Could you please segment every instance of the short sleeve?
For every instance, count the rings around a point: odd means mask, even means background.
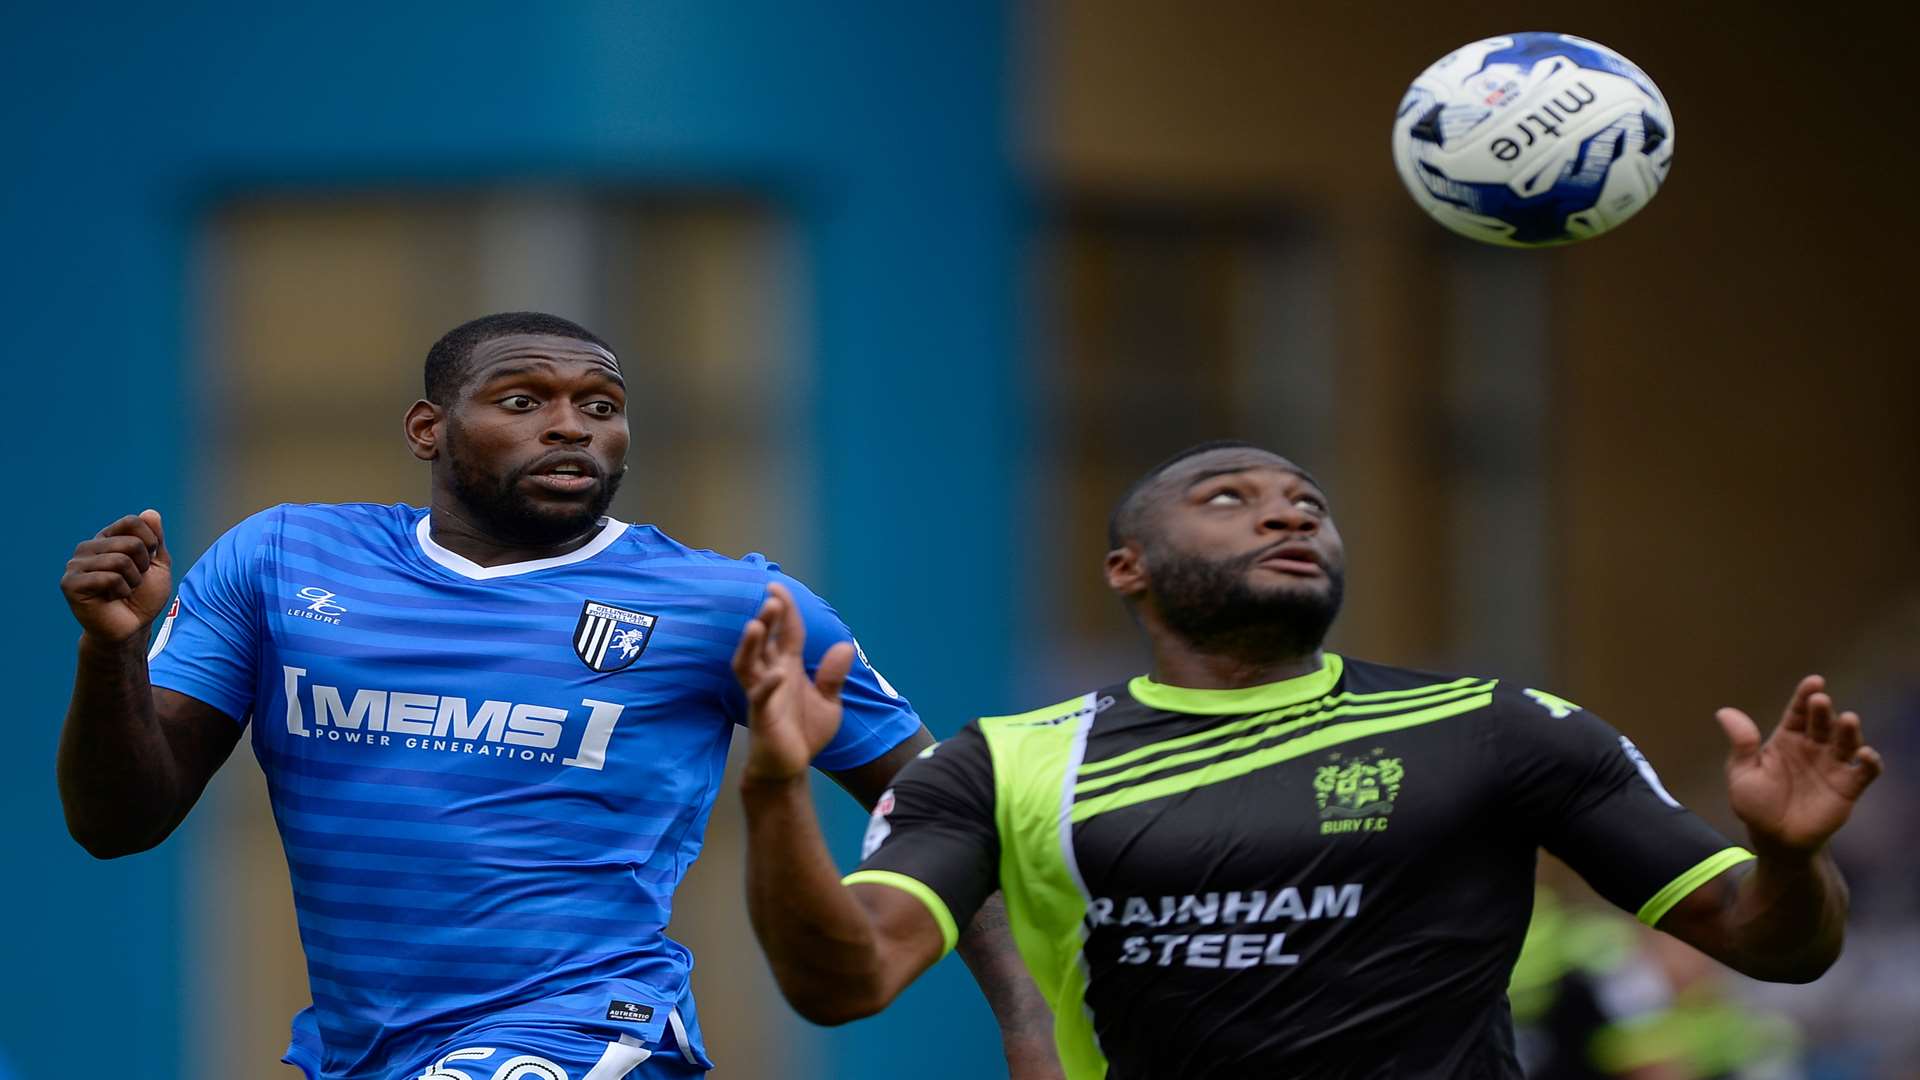
[[[243,725],[254,707],[262,615],[257,570],[274,511],[266,511],[246,519],[218,539],[187,572],[151,646],[148,659],[150,683],[204,701]]]
[[[881,884],[906,891],[926,905],[941,928],[948,951],[957,943],[959,933],[998,886],[999,841],[995,818],[993,769],[989,750],[976,725],[969,725],[953,738],[931,747],[901,771],[876,805],[863,845],[861,867],[844,879],[847,884]]]
[[[1511,785],[1514,819],[1533,831],[1535,842],[1568,863],[1604,898],[1653,926],[1682,898],[1725,870],[1753,857],[1672,798],[1639,748],[1597,716],[1564,699],[1537,690],[1501,691],[1496,697],[1494,742]]]
[[[800,582],[776,571],[772,577],[792,591],[806,626],[805,662],[809,673],[814,672],[827,650],[838,642],[853,642],[857,655],[842,691],[843,717],[839,732],[814,760],[815,767],[831,772],[855,768],[875,760],[920,730],[922,722],[910,703],[875,668],[834,609]]]

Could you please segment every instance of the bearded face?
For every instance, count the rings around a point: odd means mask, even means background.
[[[1201,553],[1177,550],[1162,539],[1147,545],[1148,597],[1169,630],[1204,651],[1240,651],[1248,647],[1277,655],[1304,655],[1319,649],[1339,612],[1344,592],[1344,566],[1330,559],[1321,581],[1263,581],[1254,568],[1268,553],[1264,548],[1240,555],[1211,558]]]
[[[526,480],[541,468],[539,459],[489,470],[483,455],[469,452],[467,433],[457,420],[448,423],[445,446],[450,468],[447,475],[454,494],[486,534],[503,542],[530,547],[538,547],[560,543],[588,531],[606,514],[625,475],[621,472],[600,470],[598,464],[581,463],[598,482],[587,499],[565,503],[538,501],[527,494]]]

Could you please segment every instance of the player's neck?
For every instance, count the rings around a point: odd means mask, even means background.
[[[429,535],[436,544],[482,567],[491,567],[563,556],[581,548],[602,532],[603,521],[596,520],[581,532],[556,543],[541,545],[516,544],[486,533],[462,507],[436,493],[430,512]]]
[[[1239,689],[1283,681],[1318,671],[1325,664],[1322,652],[1318,647],[1303,655],[1244,655],[1229,651],[1203,651],[1184,641],[1169,635],[1156,637],[1153,643],[1154,662],[1150,677],[1154,682],[1169,686],[1208,690]]]

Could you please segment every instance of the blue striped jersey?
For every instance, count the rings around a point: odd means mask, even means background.
[[[736,559],[686,547],[651,527],[607,520],[593,541],[566,556],[484,568],[434,543],[423,508],[363,505],[283,505],[251,516],[219,539],[185,577],[149,655],[151,682],[205,702],[250,728],[288,861],[313,1003],[296,1018],[289,1061],[326,1080],[381,1080],[425,1051],[493,1024],[590,1026],[671,1044],[708,1067],[689,988],[690,953],[665,935],[674,889],[698,854],[734,726],[745,721],[745,701],[728,665],[740,631],[774,580],[792,589],[806,618],[808,664],[849,634],[831,607],[758,554]],[[870,762],[919,729],[916,713],[861,657],[847,684],[844,726],[814,764],[836,771]]]

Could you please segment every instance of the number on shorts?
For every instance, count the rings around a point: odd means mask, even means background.
[[[523,1055],[511,1059],[500,1066],[490,1080],[570,1080],[565,1070],[550,1060],[531,1055]]]
[[[521,1055],[506,1061],[492,1073],[490,1080],[571,1080],[566,1071],[551,1060],[531,1055]],[[472,1047],[454,1051],[438,1061],[420,1076],[417,1080],[474,1080],[473,1075],[466,1071],[449,1067],[449,1063],[484,1059],[495,1054],[495,1047]]]

